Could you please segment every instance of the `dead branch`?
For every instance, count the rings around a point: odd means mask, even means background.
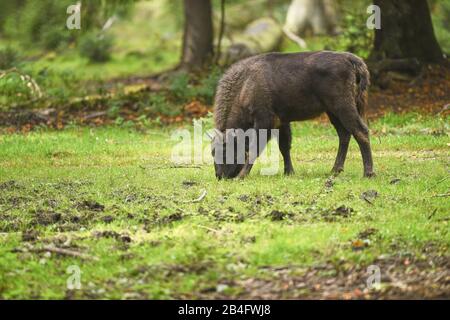
[[[200,225],[194,225],[196,226],[203,229],[216,233],[219,233],[220,231],[206,226]]]
[[[17,250],[23,252],[29,251],[32,252],[51,252],[57,254],[79,258],[83,260],[91,260],[98,261],[98,257],[88,255],[77,251],[51,246],[45,246],[41,248],[32,248],[27,250],[19,249]]]
[[[292,41],[296,43],[299,47],[303,49],[306,48],[307,45],[304,39],[303,39],[292,32],[285,26],[284,26],[282,30],[283,30],[284,34]]]
[[[153,170],[170,169],[201,169],[202,167],[198,165],[176,165],[162,166],[150,167],[146,167],[142,165],[138,166],[142,169],[146,170],[149,169]]]
[[[206,189],[204,189],[198,198],[193,200],[181,201],[184,203],[196,203],[200,202],[206,197],[207,193]]]
[[[107,111],[98,111],[100,112],[95,112],[85,116],[83,119],[86,120],[88,120],[100,117],[107,115]]]
[[[449,197],[450,195],[450,193],[446,193],[444,194],[439,194],[432,196],[435,197]]]

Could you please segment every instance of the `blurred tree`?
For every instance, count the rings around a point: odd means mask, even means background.
[[[375,29],[375,35],[374,46],[370,59],[376,61],[386,59],[399,59],[414,58],[422,62],[438,62],[442,61],[443,57],[442,51],[437,41],[435,36],[431,19],[430,10],[426,0],[374,0],[374,4],[379,6],[381,10],[381,29]]]
[[[292,0],[287,13],[285,27],[297,35],[304,35],[307,31],[311,31],[314,34],[332,34],[336,32],[337,22],[336,2],[329,0]]]
[[[78,0],[61,0],[57,1],[51,0],[26,0],[4,1],[0,1],[0,34],[7,39],[11,39],[18,40],[24,47],[29,48],[31,42],[33,47],[43,47],[51,50],[56,49],[59,45],[76,40],[86,31],[96,30],[100,30],[108,19],[113,15],[125,16],[136,0],[86,0],[82,1],[81,24],[82,28],[81,32],[67,32],[66,24],[67,14],[67,7],[76,3]]]
[[[216,65],[218,63],[221,55],[221,51],[222,41],[224,35],[225,29],[225,0],[221,0],[221,5],[220,12],[221,10],[220,21],[219,32],[217,46],[215,54],[216,54],[215,61],[214,61]]]
[[[283,30],[289,38],[298,43],[302,47],[306,46],[299,36],[304,36],[308,31],[315,35],[328,34],[335,34],[337,30],[337,16],[336,3],[331,0],[292,0],[287,13],[286,20]]]
[[[192,70],[202,68],[206,63],[212,59],[213,55],[213,34],[212,13],[211,0],[184,0],[184,15],[185,19],[184,24],[184,30],[182,51],[181,68],[188,70]]]
[[[0,34],[4,33],[3,32],[4,24],[7,17],[15,12],[19,11],[20,8],[25,4],[25,0],[18,0],[14,1],[0,1]]]

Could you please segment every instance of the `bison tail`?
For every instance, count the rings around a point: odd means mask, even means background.
[[[358,112],[363,119],[366,120],[366,111],[368,100],[368,90],[370,83],[370,74],[367,66],[362,59],[352,54],[348,54],[349,59],[353,66],[354,66],[356,79],[356,105]]]

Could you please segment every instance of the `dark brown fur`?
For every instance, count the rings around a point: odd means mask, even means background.
[[[231,66],[220,81],[216,93],[214,117],[216,129],[223,133],[227,129],[265,129],[280,128],[280,150],[283,155],[286,175],[293,172],[290,156],[291,136],[290,122],[312,119],[326,112],[339,135],[339,148],[333,171],[337,173],[343,170],[351,134],[359,144],[363,159],[365,176],[373,176],[373,165],[367,126],[364,119],[364,115],[367,102],[367,92],[370,81],[369,73],[366,64],[358,57],[350,53],[341,53],[326,51],[319,52],[297,53],[288,54],[272,53],[250,57]],[[252,166],[251,161],[239,169],[239,175],[243,177],[248,174]],[[226,177],[236,176],[236,169],[233,174],[225,175]],[[254,158],[258,156],[262,150],[258,150]]]

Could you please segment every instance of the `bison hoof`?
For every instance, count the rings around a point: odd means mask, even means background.
[[[340,173],[344,171],[345,170],[341,167],[337,167],[339,168],[333,168],[331,172],[334,176],[338,176]]]
[[[365,172],[364,175],[364,177],[369,178],[371,178],[376,177],[376,176],[375,172]]]
[[[285,170],[284,173],[284,175],[289,176],[296,174],[294,173],[296,172],[292,169],[288,169],[290,170]]]

